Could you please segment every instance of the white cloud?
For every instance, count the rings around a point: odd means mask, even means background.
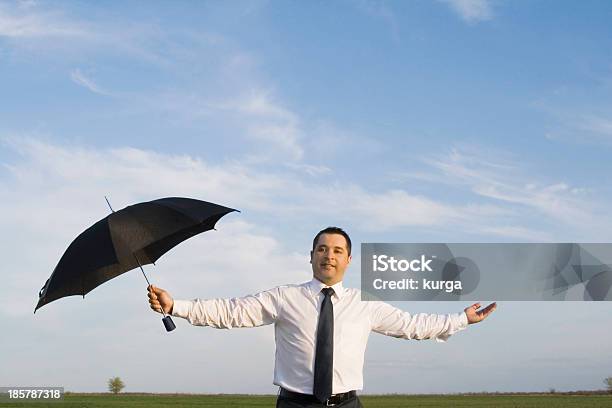
[[[43,206],[66,216],[66,230],[73,234],[83,227],[83,220],[94,220],[100,209],[87,212],[81,203],[98,203],[105,210],[104,195],[109,195],[115,207],[167,195],[179,195],[199,197],[243,210],[248,214],[278,215],[289,222],[301,223],[301,220],[334,219],[354,229],[366,231],[397,231],[409,227],[429,227],[459,229],[465,232],[520,238],[544,237],[545,233],[515,223],[509,227],[509,220],[528,217],[519,206],[531,208],[560,223],[586,229],[597,224],[593,207],[585,201],[585,190],[562,183],[543,185],[539,181],[521,179],[513,163],[500,160],[489,162],[481,156],[456,150],[447,157],[439,157],[427,161],[440,172],[438,181],[466,187],[479,196],[498,201],[490,203],[479,201],[450,204],[434,198],[399,189],[372,191],[354,183],[322,182],[332,169],[325,167],[295,164],[297,172],[283,170],[283,166],[264,171],[245,162],[228,162],[212,165],[197,157],[182,155],[169,155],[132,148],[98,150],[50,145],[34,139],[13,139],[8,143],[23,156],[17,162],[7,165],[7,180],[0,187],[7,200],[12,216],[10,221],[33,228],[44,228],[36,234],[47,237],[55,230],[47,230],[49,214],[40,210],[41,201],[34,196],[47,196],[49,201]],[[65,203],[68,197],[70,202],[79,203],[76,209]],[[310,177],[303,177],[302,171],[309,173]],[[68,214],[82,214],[73,217]]]
[[[237,98],[210,104],[218,109],[240,115],[246,120],[246,130],[248,136],[263,142],[268,151],[277,152],[286,157],[287,161],[298,161],[302,159],[304,153],[301,141],[303,132],[298,115],[273,100],[269,92],[260,89],[259,88]]]
[[[552,97],[545,96],[533,101],[530,105],[538,111],[543,113],[553,119],[556,123],[550,126],[544,136],[547,140],[584,145],[595,145],[608,147],[612,146],[612,116],[607,102],[593,100],[588,106],[574,106],[567,102],[574,100],[572,92],[554,92]]]
[[[490,1],[488,0],[439,0],[449,5],[451,9],[461,17],[465,21],[469,23],[473,23],[481,21],[486,21],[493,18],[493,13]]]
[[[37,5],[32,3],[27,6],[16,4],[17,7],[8,7],[6,2],[0,5],[0,37],[5,37],[14,39],[25,38],[72,37],[78,37],[88,34],[83,26],[67,19],[59,13],[53,12],[34,10]]]
[[[12,188],[11,193],[32,191],[38,194],[47,194],[51,197],[68,196],[74,200],[98,202],[104,195],[110,195],[116,205],[167,194],[210,197],[214,201],[253,211],[309,216],[334,209],[332,214],[348,219],[354,216],[365,219],[364,224],[384,229],[408,225],[432,225],[455,219],[468,219],[469,210],[444,205],[426,197],[413,196],[403,191],[369,192],[357,185],[318,184],[317,180],[309,181],[292,172],[277,173],[258,171],[243,164],[231,162],[213,166],[196,157],[181,155],[174,156],[132,148],[100,150],[63,147],[44,143],[35,139],[8,139],[9,146],[19,151],[24,157],[16,164],[7,165],[12,183],[3,185],[5,189]],[[31,208],[20,207],[13,209],[15,221],[22,212],[24,217],[30,217]],[[49,208],[61,207],[61,200],[49,204]],[[319,203],[323,196],[328,204],[324,208]],[[328,170],[315,167],[315,172]],[[40,203],[32,201],[37,209]]]
[[[94,93],[102,95],[109,95],[109,93],[103,89],[91,79],[86,76],[78,68],[71,71],[70,76],[73,81],[78,85],[84,87]]]
[[[329,174],[333,171],[329,167],[321,165],[320,166],[307,164],[291,163],[287,163],[287,167],[293,169],[303,172],[311,176],[317,176],[327,174]]]
[[[80,63],[89,60],[92,55],[98,57],[102,55],[120,55],[124,57],[140,59],[161,66],[171,66],[175,52],[180,52],[174,44],[166,45],[158,27],[153,24],[130,21],[106,22],[96,21],[95,18],[77,18],[66,13],[63,8],[48,4],[35,2],[22,4],[6,2],[0,4],[0,36],[11,40],[10,45],[20,51],[31,53],[67,63]]]
[[[572,187],[563,182],[545,184],[534,177],[523,174],[517,164],[500,158],[499,154],[455,149],[448,155],[443,157],[431,158],[426,162],[441,172],[444,182],[468,186],[475,194],[506,203],[522,205],[538,211],[542,215],[549,217],[557,222],[577,227],[594,226],[598,224],[595,203],[586,196],[588,190]]]

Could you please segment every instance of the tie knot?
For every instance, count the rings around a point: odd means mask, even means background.
[[[333,288],[329,287],[322,289],[322,293],[326,296],[324,297],[328,297],[335,293]]]

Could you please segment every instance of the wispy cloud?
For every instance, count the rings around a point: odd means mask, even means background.
[[[234,106],[239,111],[247,114],[255,119],[248,127],[248,132],[251,136],[268,143],[272,146],[276,146],[281,148],[295,160],[300,160],[303,156],[303,149],[300,142],[301,135],[302,133],[298,116],[292,112],[271,100],[268,94],[263,92],[256,92],[238,101]]]
[[[107,91],[103,89],[91,79],[86,76],[78,68],[71,71],[70,76],[73,81],[78,85],[84,87],[94,93],[107,96],[110,95]]]
[[[35,5],[31,5],[25,8],[25,5],[13,7],[8,7],[7,2],[0,4],[0,37],[5,37],[14,39],[25,38],[74,37],[86,35],[87,32],[82,25],[67,19],[60,13],[54,12],[35,10]]]
[[[363,0],[358,3],[359,9],[368,15],[378,19],[382,19],[390,29],[393,39],[396,43],[400,41],[399,26],[396,15],[389,6],[389,5],[381,1],[369,0]]]
[[[129,107],[168,114],[170,120],[175,120],[183,125],[197,126],[202,123],[208,124],[215,123],[225,129],[232,129],[233,135],[241,140],[241,145],[249,146],[250,154],[243,159],[252,162],[271,162],[284,164],[296,169],[302,169],[310,174],[323,170],[324,166],[304,162],[304,156],[307,130],[298,112],[291,109],[269,90],[264,90],[258,80],[244,75],[241,79],[245,88],[252,89],[247,92],[234,92],[234,88],[204,91],[177,89],[133,96]]]
[[[586,131],[594,134],[600,137],[607,139],[608,142],[612,142],[612,120],[610,117],[606,117],[593,115],[584,115],[577,124],[578,129]]]
[[[282,166],[270,171],[262,171],[248,165],[229,162],[212,166],[196,156],[174,156],[131,148],[114,149],[101,151],[50,145],[33,139],[9,142],[22,153],[23,161],[6,166],[14,182],[0,186],[6,197],[18,197],[15,187],[27,195],[18,199],[19,203],[31,202],[33,207],[15,203],[11,219],[19,224],[27,222],[33,228],[44,228],[49,225],[45,220],[49,215],[34,209],[40,207],[40,199],[34,199],[32,195],[47,195],[54,200],[43,206],[68,214],[76,210],[61,203],[67,197],[77,203],[99,201],[101,196],[110,192],[117,203],[129,203],[148,198],[166,195],[180,195],[202,197],[242,209],[247,213],[269,216],[274,213],[290,222],[301,223],[305,220],[330,219],[354,229],[365,231],[397,231],[411,227],[459,228],[467,233],[486,233],[493,236],[528,236],[528,231],[514,226],[514,230],[504,229],[506,219],[511,213],[504,206],[481,203],[450,204],[425,196],[398,189],[376,192],[354,183],[335,184],[319,183],[319,178],[329,171],[325,168],[312,168],[312,179],[304,178],[301,173],[284,171]],[[74,232],[82,226],[77,219],[88,219],[87,214],[71,218],[75,226],[70,230],[68,222],[63,229]],[[39,232],[38,236],[49,236],[50,232]]]
[[[292,162],[294,163],[287,163],[287,167],[300,171],[304,172],[311,176],[318,176],[326,174],[329,174],[333,171],[329,167],[322,165],[316,166],[318,165],[303,164]]]
[[[132,21],[113,21],[97,20],[92,17],[77,17],[66,13],[62,7],[56,4],[32,2],[24,3],[2,2],[0,6],[0,37],[11,40],[10,45],[23,52],[31,52],[68,63],[81,62],[94,55],[98,58],[104,55],[115,55],[144,60],[159,66],[167,66],[172,64],[171,53],[182,52],[172,45],[165,46],[165,37],[160,34],[160,29],[153,23],[143,23]]]
[[[545,183],[530,175],[525,174],[525,170],[509,159],[503,159],[499,155],[475,151],[454,149],[448,155],[430,159],[426,162],[441,172],[440,182],[452,183],[469,187],[472,192],[480,196],[492,199],[504,203],[521,205],[537,211],[541,214],[557,221],[576,226],[593,226],[597,225],[595,203],[590,199],[588,190],[580,187],[572,186],[562,181],[550,183]],[[496,157],[495,161],[490,159]]]
[[[575,101],[584,91],[577,92],[575,89],[564,86],[531,102],[530,106],[535,110],[549,117],[552,121],[545,134],[545,139],[556,141],[590,145],[604,146],[608,147],[612,146],[612,111],[607,101],[596,97],[589,103],[576,105]]]
[[[386,230],[413,225],[438,225],[458,221],[468,221],[477,215],[487,214],[486,208],[457,207],[446,205],[430,198],[414,195],[402,190],[373,192],[355,184],[331,185],[318,183],[316,179],[310,181],[293,172],[282,171],[282,167],[268,171],[261,171],[244,164],[230,162],[212,166],[199,158],[185,155],[175,156],[132,148],[101,150],[63,147],[49,144],[33,139],[8,140],[9,145],[20,151],[24,159],[17,164],[5,165],[14,181],[19,180],[20,189],[29,184],[37,194],[61,190],[66,194],[80,197],[99,196],[101,192],[117,190],[117,186],[125,186],[118,198],[123,202],[133,202],[144,196],[158,196],[168,193],[211,197],[216,201],[252,211],[282,214],[299,218],[329,213],[329,208],[333,208],[333,217],[347,221],[354,219],[354,224],[366,229]],[[21,212],[26,219],[30,211],[15,208],[14,220],[18,219]],[[329,171],[324,168],[314,168],[314,175]],[[81,189],[84,182],[92,186],[90,191]],[[326,199],[326,206],[319,205],[322,197]],[[154,187],[146,180],[156,180]]]
[[[438,0],[447,4],[455,13],[465,21],[469,23],[473,23],[490,20],[494,16],[490,0]]]

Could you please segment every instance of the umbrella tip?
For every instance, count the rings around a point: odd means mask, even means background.
[[[106,195],[104,197],[109,208],[110,208],[111,212],[114,212],[114,210],[111,205]]]

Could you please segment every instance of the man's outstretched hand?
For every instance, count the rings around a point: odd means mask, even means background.
[[[171,314],[173,307],[174,302],[173,299],[168,292],[160,288],[154,286],[150,284],[147,288],[150,307],[157,312],[161,313],[162,306],[164,311],[167,314]]]
[[[480,303],[476,303],[463,310],[466,314],[468,320],[468,324],[472,324],[477,323],[483,320],[489,316],[492,312],[496,310],[496,303],[492,303],[482,310],[477,310],[481,307]]]

